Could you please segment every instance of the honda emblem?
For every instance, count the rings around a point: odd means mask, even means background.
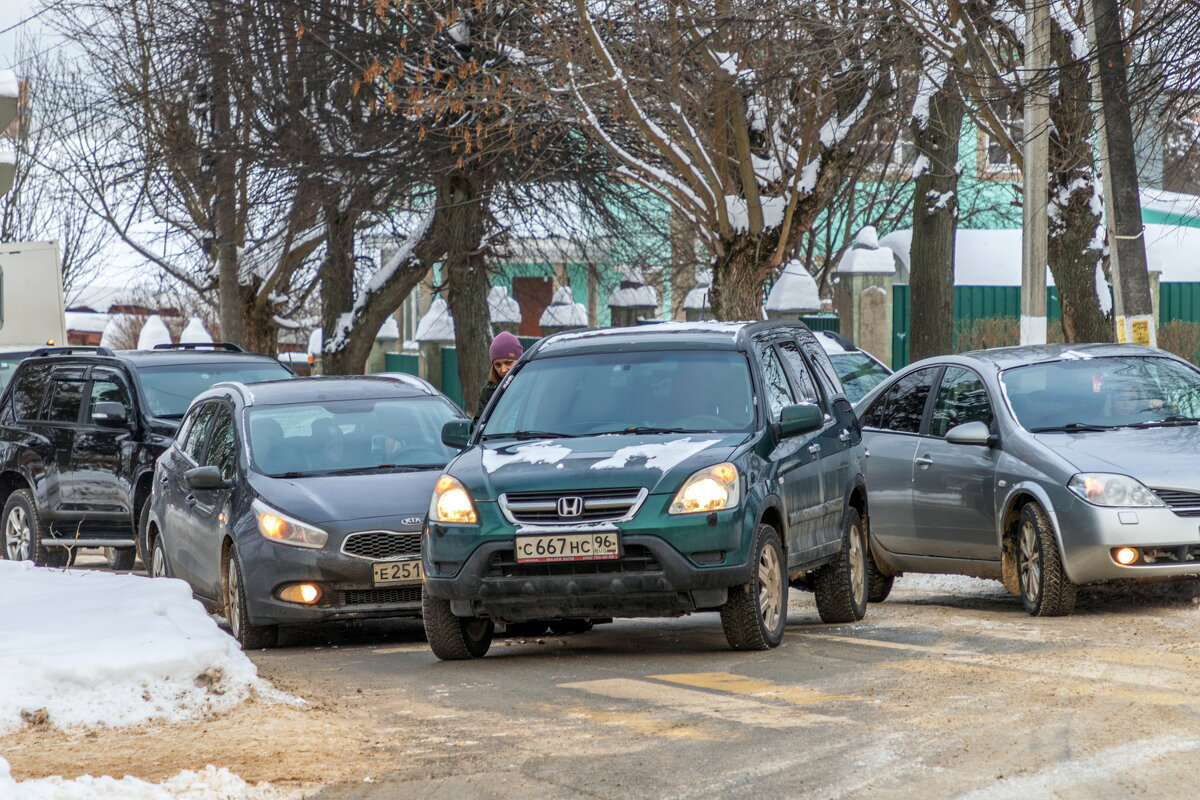
[[[583,498],[576,496],[570,496],[566,497],[560,497],[557,501],[557,511],[559,516],[564,518],[571,517],[577,517],[581,515],[583,511]]]

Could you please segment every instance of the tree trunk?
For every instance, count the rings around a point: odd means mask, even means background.
[[[491,337],[491,330],[487,300],[490,283],[481,245],[484,232],[484,204],[478,175],[458,170],[438,180],[438,205],[445,210],[444,238],[447,256],[443,262],[449,310],[455,322],[455,339],[458,373],[463,392],[463,408],[473,416],[480,410],[475,407],[490,367],[488,353]]]
[[[326,205],[323,210],[326,252],[320,271],[321,289],[321,318],[326,344],[322,357],[321,369],[323,374],[338,375],[362,374],[376,330],[358,330],[352,339],[369,338],[365,349],[348,346],[331,351],[329,344],[338,334],[343,316],[354,307],[354,214],[344,212],[335,201]]]
[[[916,312],[911,315],[909,355],[911,361],[952,352],[954,341],[953,297],[954,293],[954,255],[957,221],[957,204],[959,137],[964,115],[964,107],[954,77],[949,77],[942,89],[930,97],[928,122],[923,126],[913,123],[913,138],[918,157],[927,160],[927,168],[916,177],[913,204],[913,229],[910,256],[910,306]]]
[[[1112,320],[1102,312],[1095,275],[1104,255],[1095,235],[1102,220],[1092,201],[1096,194],[1094,152],[1090,136],[1092,128],[1091,93],[1087,65],[1075,63],[1068,36],[1056,27],[1051,34],[1051,60],[1056,65],[1059,91],[1050,98],[1051,127],[1049,145],[1050,174],[1049,199],[1050,214],[1048,263],[1056,285],[1062,310],[1063,337],[1069,343],[1113,341]]]
[[[278,350],[278,328],[272,319],[274,315],[270,303],[265,301],[260,302],[258,296],[258,287],[243,285],[241,289],[241,309],[243,325],[243,348],[249,351],[274,356]]]
[[[742,232],[723,242],[724,255],[713,262],[713,281],[710,291],[710,304],[714,318],[723,321],[745,321],[762,319],[763,289],[771,271],[769,263],[778,240],[779,231],[776,227],[758,235]]]
[[[227,55],[222,51],[227,43],[227,21],[219,10],[214,10],[213,21],[218,49],[212,53],[212,93],[213,109],[212,138],[215,151],[213,166],[215,185],[215,195],[213,203],[213,230],[218,279],[219,314],[223,340],[240,346],[244,344],[238,256],[236,174],[236,159],[232,145],[230,125],[230,93]]]

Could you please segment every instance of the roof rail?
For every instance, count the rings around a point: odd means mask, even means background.
[[[177,344],[166,343],[155,345],[153,350],[192,350],[205,349],[222,350],[230,352],[245,352],[242,348],[235,344],[226,342],[212,343],[214,342],[203,342],[187,343],[181,342]]]
[[[111,349],[101,346],[59,346],[40,348],[32,352],[31,357],[38,357],[54,355],[64,355],[82,353],[106,356],[111,356],[115,355]]]
[[[844,349],[851,352],[859,350],[856,345],[843,335],[836,331],[822,330],[820,333],[831,338],[836,342]]]

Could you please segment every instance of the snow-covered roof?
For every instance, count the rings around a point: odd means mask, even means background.
[[[172,340],[170,332],[162,318],[158,315],[152,315],[146,319],[139,334],[136,346],[138,350],[150,350],[160,344],[171,344]]]
[[[1166,191],[1161,189],[1143,188],[1140,192],[1140,201],[1145,221],[1147,217],[1157,224],[1181,224],[1195,227],[1200,226],[1200,196]]]
[[[385,320],[379,329],[376,336],[377,339],[392,340],[400,340],[400,335],[399,326],[394,316],[389,315]]]
[[[647,286],[642,270],[634,267],[619,267],[620,279],[618,286],[611,294],[608,305],[612,307],[624,308],[635,307],[657,308],[659,303],[658,293],[653,286]]]
[[[795,259],[786,263],[780,276],[772,288],[765,307],[769,311],[820,311],[821,303],[816,281],[800,261]]]
[[[574,302],[570,287],[560,287],[554,293],[552,302],[544,311],[540,319],[540,326],[559,327],[586,327],[588,323],[587,310],[583,304]]]
[[[1017,229],[980,230],[976,229],[959,229],[956,236],[955,257],[955,285],[988,285],[1019,286],[1021,281],[1021,231]],[[1164,282],[1200,282],[1200,228],[1147,223],[1145,235],[1148,267],[1161,273],[1160,280]],[[896,276],[898,282],[907,283],[909,275],[909,260],[912,231],[905,229],[888,234],[880,241],[884,246],[893,250],[901,263]],[[1053,285],[1053,279],[1047,269],[1047,285]]]
[[[307,351],[309,355],[319,356],[323,350],[323,333],[322,328],[318,327],[313,329],[309,336]]]
[[[417,342],[428,341],[455,341],[455,331],[454,320],[450,314],[447,301],[443,298],[439,297],[433,300],[428,311],[419,321],[414,338]]]
[[[896,268],[895,258],[887,247],[881,247],[875,227],[866,225],[858,234],[852,246],[844,252],[835,271],[843,273],[853,272],[864,273],[893,273]]]
[[[201,320],[195,317],[191,317],[182,332],[179,340],[184,343],[211,343],[213,340],[211,336]]]
[[[93,333],[103,333],[110,319],[109,314],[82,312],[65,312],[66,330]]]
[[[521,323],[521,310],[517,301],[509,296],[506,286],[494,286],[489,290],[488,299],[489,315],[491,323]]]
[[[712,274],[710,270],[704,269],[697,269],[695,273],[695,287],[688,292],[685,298],[683,306],[684,310],[706,310],[710,307],[708,294],[712,283]]]
[[[12,70],[5,69],[0,71],[0,97],[13,98],[18,98],[20,95],[20,85],[17,76]]]

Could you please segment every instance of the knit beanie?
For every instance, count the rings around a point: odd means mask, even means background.
[[[517,359],[523,354],[523,349],[517,337],[504,330],[493,339],[489,348],[489,356],[491,361],[506,359]]]

